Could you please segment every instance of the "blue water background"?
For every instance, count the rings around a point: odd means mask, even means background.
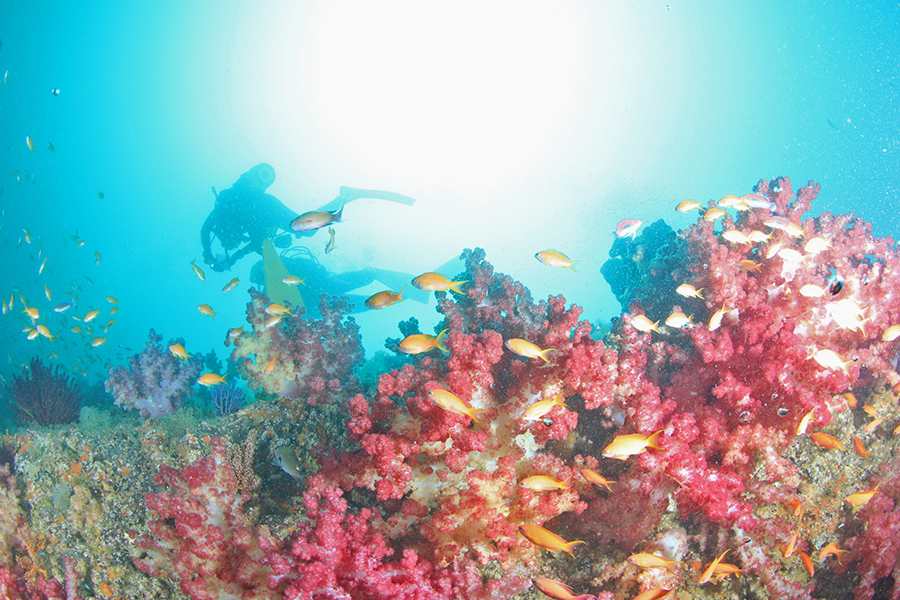
[[[601,274],[618,220],[634,218],[685,228],[695,217],[674,212],[678,201],[747,193],[760,177],[791,176],[795,190],[812,178],[824,186],[814,211],[854,212],[873,224],[876,236],[900,235],[900,9],[895,2],[680,2],[454,3],[439,7],[417,2],[62,2],[0,1],[0,74],[9,71],[0,93],[0,299],[17,290],[42,311],[58,341],[25,339],[21,301],[0,320],[1,374],[7,378],[32,356],[56,352],[64,369],[87,363],[90,384],[106,377],[106,364],[119,364],[143,346],[151,326],[168,338],[185,337],[189,351],[226,353],[224,332],[243,323],[252,258],[245,258],[229,273],[207,271],[205,283],[196,278],[188,263],[201,258],[199,229],[213,205],[212,185],[222,191],[257,162],[270,162],[279,175],[270,192],[299,213],[333,200],[342,185],[395,191],[418,199],[414,207],[365,199],[348,205],[333,254],[324,255],[325,231],[303,241],[334,272],[373,266],[416,274],[435,268],[468,247],[485,247],[490,263],[526,284],[537,299],[561,292],[595,323],[607,321],[620,310]],[[369,356],[411,315],[428,331],[440,320],[431,304],[409,302],[357,316]],[[121,301],[106,343],[94,349],[66,330],[90,309],[101,309],[100,327],[110,318],[107,294]],[[533,254],[552,247],[578,260],[578,273],[539,264]],[[51,310],[79,285],[79,306],[59,316]],[[195,308],[205,302],[219,312],[213,322]],[[227,294],[220,290],[235,275],[243,284]],[[49,257],[43,275],[37,274],[42,257]],[[32,244],[18,243],[29,229]]]

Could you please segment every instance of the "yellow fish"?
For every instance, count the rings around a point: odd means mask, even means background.
[[[460,294],[464,293],[458,288],[462,284],[467,282],[467,280],[459,281],[451,281],[441,274],[432,272],[427,272],[415,278],[412,282],[413,286],[424,291],[444,291],[451,289]]]
[[[519,527],[521,533],[530,541],[534,544],[543,548],[555,554],[561,551],[563,551],[574,557],[572,550],[576,545],[586,543],[579,540],[568,542],[556,534],[538,525],[526,524]]]
[[[569,489],[569,486],[565,483],[569,480],[560,481],[548,476],[542,475],[534,475],[521,480],[519,485],[524,488],[530,489],[536,491],[547,491],[561,489]]]
[[[659,430],[648,436],[641,434],[632,434],[616,436],[612,442],[603,450],[603,456],[609,458],[613,458],[624,460],[631,456],[644,453],[648,448],[663,449],[655,444],[656,438],[664,430]]]
[[[402,294],[406,286],[405,286],[396,294],[389,290],[385,290],[372,295],[365,302],[365,306],[370,309],[377,310],[390,306],[398,302],[403,302]]]
[[[223,377],[217,374],[213,373],[206,373],[197,379],[197,383],[207,387],[225,383]]]
[[[540,358],[547,363],[551,363],[547,357],[545,353],[554,352],[554,348],[542,349],[536,345],[523,339],[513,338],[505,342],[506,347],[515,354],[529,358]]]
[[[221,291],[226,292],[230,291],[233,289],[239,284],[239,278],[234,278],[226,284]]]
[[[676,209],[678,212],[685,213],[691,210],[698,209],[701,207],[700,203],[692,200],[684,200],[677,205]]]
[[[243,326],[229,329],[226,336],[228,340],[233,340],[243,334]]]
[[[35,307],[26,307],[22,312],[26,313],[32,320],[36,320],[40,318],[39,310]]]
[[[107,341],[107,338],[101,337],[96,337],[92,339],[92,347],[96,347],[101,345]]]
[[[277,359],[274,356],[267,364],[265,367],[263,372],[266,374],[270,374],[275,368]]]
[[[182,344],[176,344],[169,345],[170,352],[176,357],[185,360],[187,363],[187,359],[192,357],[192,355],[188,354],[186,350]]]
[[[428,392],[428,396],[435,404],[452,413],[463,416],[467,416],[477,423],[479,422],[475,415],[476,413],[485,411],[482,409],[476,409],[469,406],[461,399],[447,390],[441,388],[437,388]]]
[[[325,254],[331,253],[335,248],[335,232],[333,228],[329,227],[328,231],[330,238],[326,245],[324,250]]]
[[[53,341],[55,338],[43,324],[37,324],[37,330],[41,336],[45,337]]]
[[[693,285],[685,283],[680,285],[676,289],[676,293],[685,297],[693,297],[703,299],[703,296],[699,293],[705,288],[696,289]]]
[[[269,318],[265,323],[265,328],[267,329],[277,325],[281,322],[283,317],[280,315],[274,315]]]
[[[652,568],[665,568],[675,575],[675,572],[671,565],[680,564],[682,561],[671,561],[667,560],[663,557],[648,553],[638,553],[630,556],[627,561],[639,567],[647,569]]]
[[[295,276],[292,275],[282,278],[282,282],[288,285],[296,285],[300,284],[305,285],[305,280]]]
[[[101,263],[101,259],[102,259],[101,255],[98,250],[97,252],[95,249],[95,264],[98,265]]]
[[[653,331],[660,333],[658,326],[659,321],[653,322],[648,319],[645,315],[638,315],[633,317],[630,322],[633,327],[638,330],[646,333]]]
[[[210,305],[202,304],[197,307],[202,314],[211,317],[214,321],[214,315],[219,313],[213,311]]]
[[[408,336],[398,343],[398,351],[407,354],[416,354],[429,351],[436,347],[445,352],[449,351],[443,346],[443,341],[445,334],[449,330],[445,329],[436,336],[425,334],[415,334]]]
[[[563,253],[550,249],[535,254],[535,258],[545,265],[560,268],[568,268],[576,272],[577,272],[572,265],[580,261],[572,261]]]
[[[282,315],[287,314],[293,316],[293,313],[286,307],[280,304],[274,303],[265,307],[266,314],[273,315]]]
[[[549,413],[556,406],[568,407],[564,402],[564,398],[561,391],[554,397],[537,401],[527,407],[523,413],[522,418],[525,421],[535,421],[539,420]]]
[[[116,297],[112,296],[107,296],[106,298],[108,302],[113,304],[117,304],[120,302],[119,301]]]
[[[302,214],[297,217],[290,223],[290,227],[293,231],[300,232],[304,232],[313,231],[341,221],[342,212],[344,207],[342,205],[339,210],[331,212],[323,211],[310,211]]]
[[[717,567],[729,550],[726,550],[711,563],[709,564],[707,568],[703,573],[698,581],[698,583],[702,585],[710,581]]]
[[[858,492],[850,495],[845,498],[845,501],[855,509],[858,509],[868,503],[877,491],[881,484],[879,483],[871,490],[864,492]]]
[[[26,136],[26,144],[28,148],[33,155],[34,152],[34,143],[33,139],[29,136]]]
[[[82,321],[86,323],[91,321],[97,317],[100,313],[99,309],[88,312],[84,317]]]
[[[191,266],[196,275],[201,281],[205,281],[205,274],[201,268],[197,266],[193,260],[189,262]]]
[[[52,294],[48,286],[44,286],[45,295],[48,300],[48,301],[52,301]]]

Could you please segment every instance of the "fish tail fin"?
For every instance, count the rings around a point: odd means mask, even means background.
[[[398,302],[402,302],[403,300],[402,295],[407,286],[405,284],[403,287],[397,295],[397,300]]]
[[[556,349],[554,348],[549,348],[542,350],[539,354],[540,358],[545,361],[544,362],[549,364],[551,361],[544,355],[547,353],[556,351]]]
[[[706,299],[699,293],[706,288],[701,288],[696,290],[697,297],[701,299]]]
[[[485,412],[485,409],[477,408],[471,408],[468,415],[475,423],[480,423],[480,419],[476,418],[475,413]]]
[[[681,561],[668,561],[666,565],[666,569],[671,573],[674,575],[678,575],[677,574],[673,567],[674,564],[681,564]]]
[[[561,549],[572,556],[574,559],[574,554],[572,551],[576,545],[580,544],[584,544],[586,542],[579,540],[568,542],[562,545]]]
[[[572,271],[577,273],[578,271],[574,268],[574,264],[581,261],[573,261],[569,263],[568,268],[570,268]]]
[[[664,449],[657,445],[656,444],[656,438],[665,430],[660,430],[656,431],[647,438],[647,447],[662,450]]]
[[[449,287],[454,291],[460,294],[465,294],[459,288],[459,286],[465,283],[469,280],[463,280],[461,281],[456,281],[450,282]]]
[[[434,345],[444,352],[449,352],[444,344],[444,339],[448,330],[449,329],[443,329],[438,335],[435,339]]]
[[[342,204],[339,210],[335,213],[335,217],[333,222],[338,223],[342,222],[342,213],[344,208],[346,204]]]

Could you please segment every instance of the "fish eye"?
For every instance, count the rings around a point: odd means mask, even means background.
[[[785,417],[789,415],[790,414],[790,410],[786,408],[782,407],[777,410],[777,415],[780,417]]]

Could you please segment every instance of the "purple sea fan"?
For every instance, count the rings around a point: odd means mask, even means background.
[[[243,389],[233,383],[226,386],[213,386],[210,390],[210,394],[215,411],[221,416],[229,415],[244,407],[245,402]]]
[[[72,379],[58,372],[58,365],[52,369],[44,365],[40,358],[33,357],[28,368],[23,368],[22,374],[14,377],[11,383],[5,384],[7,400],[14,413],[17,424],[34,423],[44,426],[74,422],[78,415],[81,396]]]
[[[186,360],[178,359],[168,350],[168,346],[177,343],[184,345],[183,339],[171,340],[165,348],[160,344],[162,336],[150,329],[149,340],[141,353],[128,358],[129,369],[123,365],[110,369],[109,376],[104,385],[106,390],[114,396],[116,404],[127,410],[139,410],[143,417],[157,418],[177,410],[188,395],[202,368],[203,360],[202,354]]]

